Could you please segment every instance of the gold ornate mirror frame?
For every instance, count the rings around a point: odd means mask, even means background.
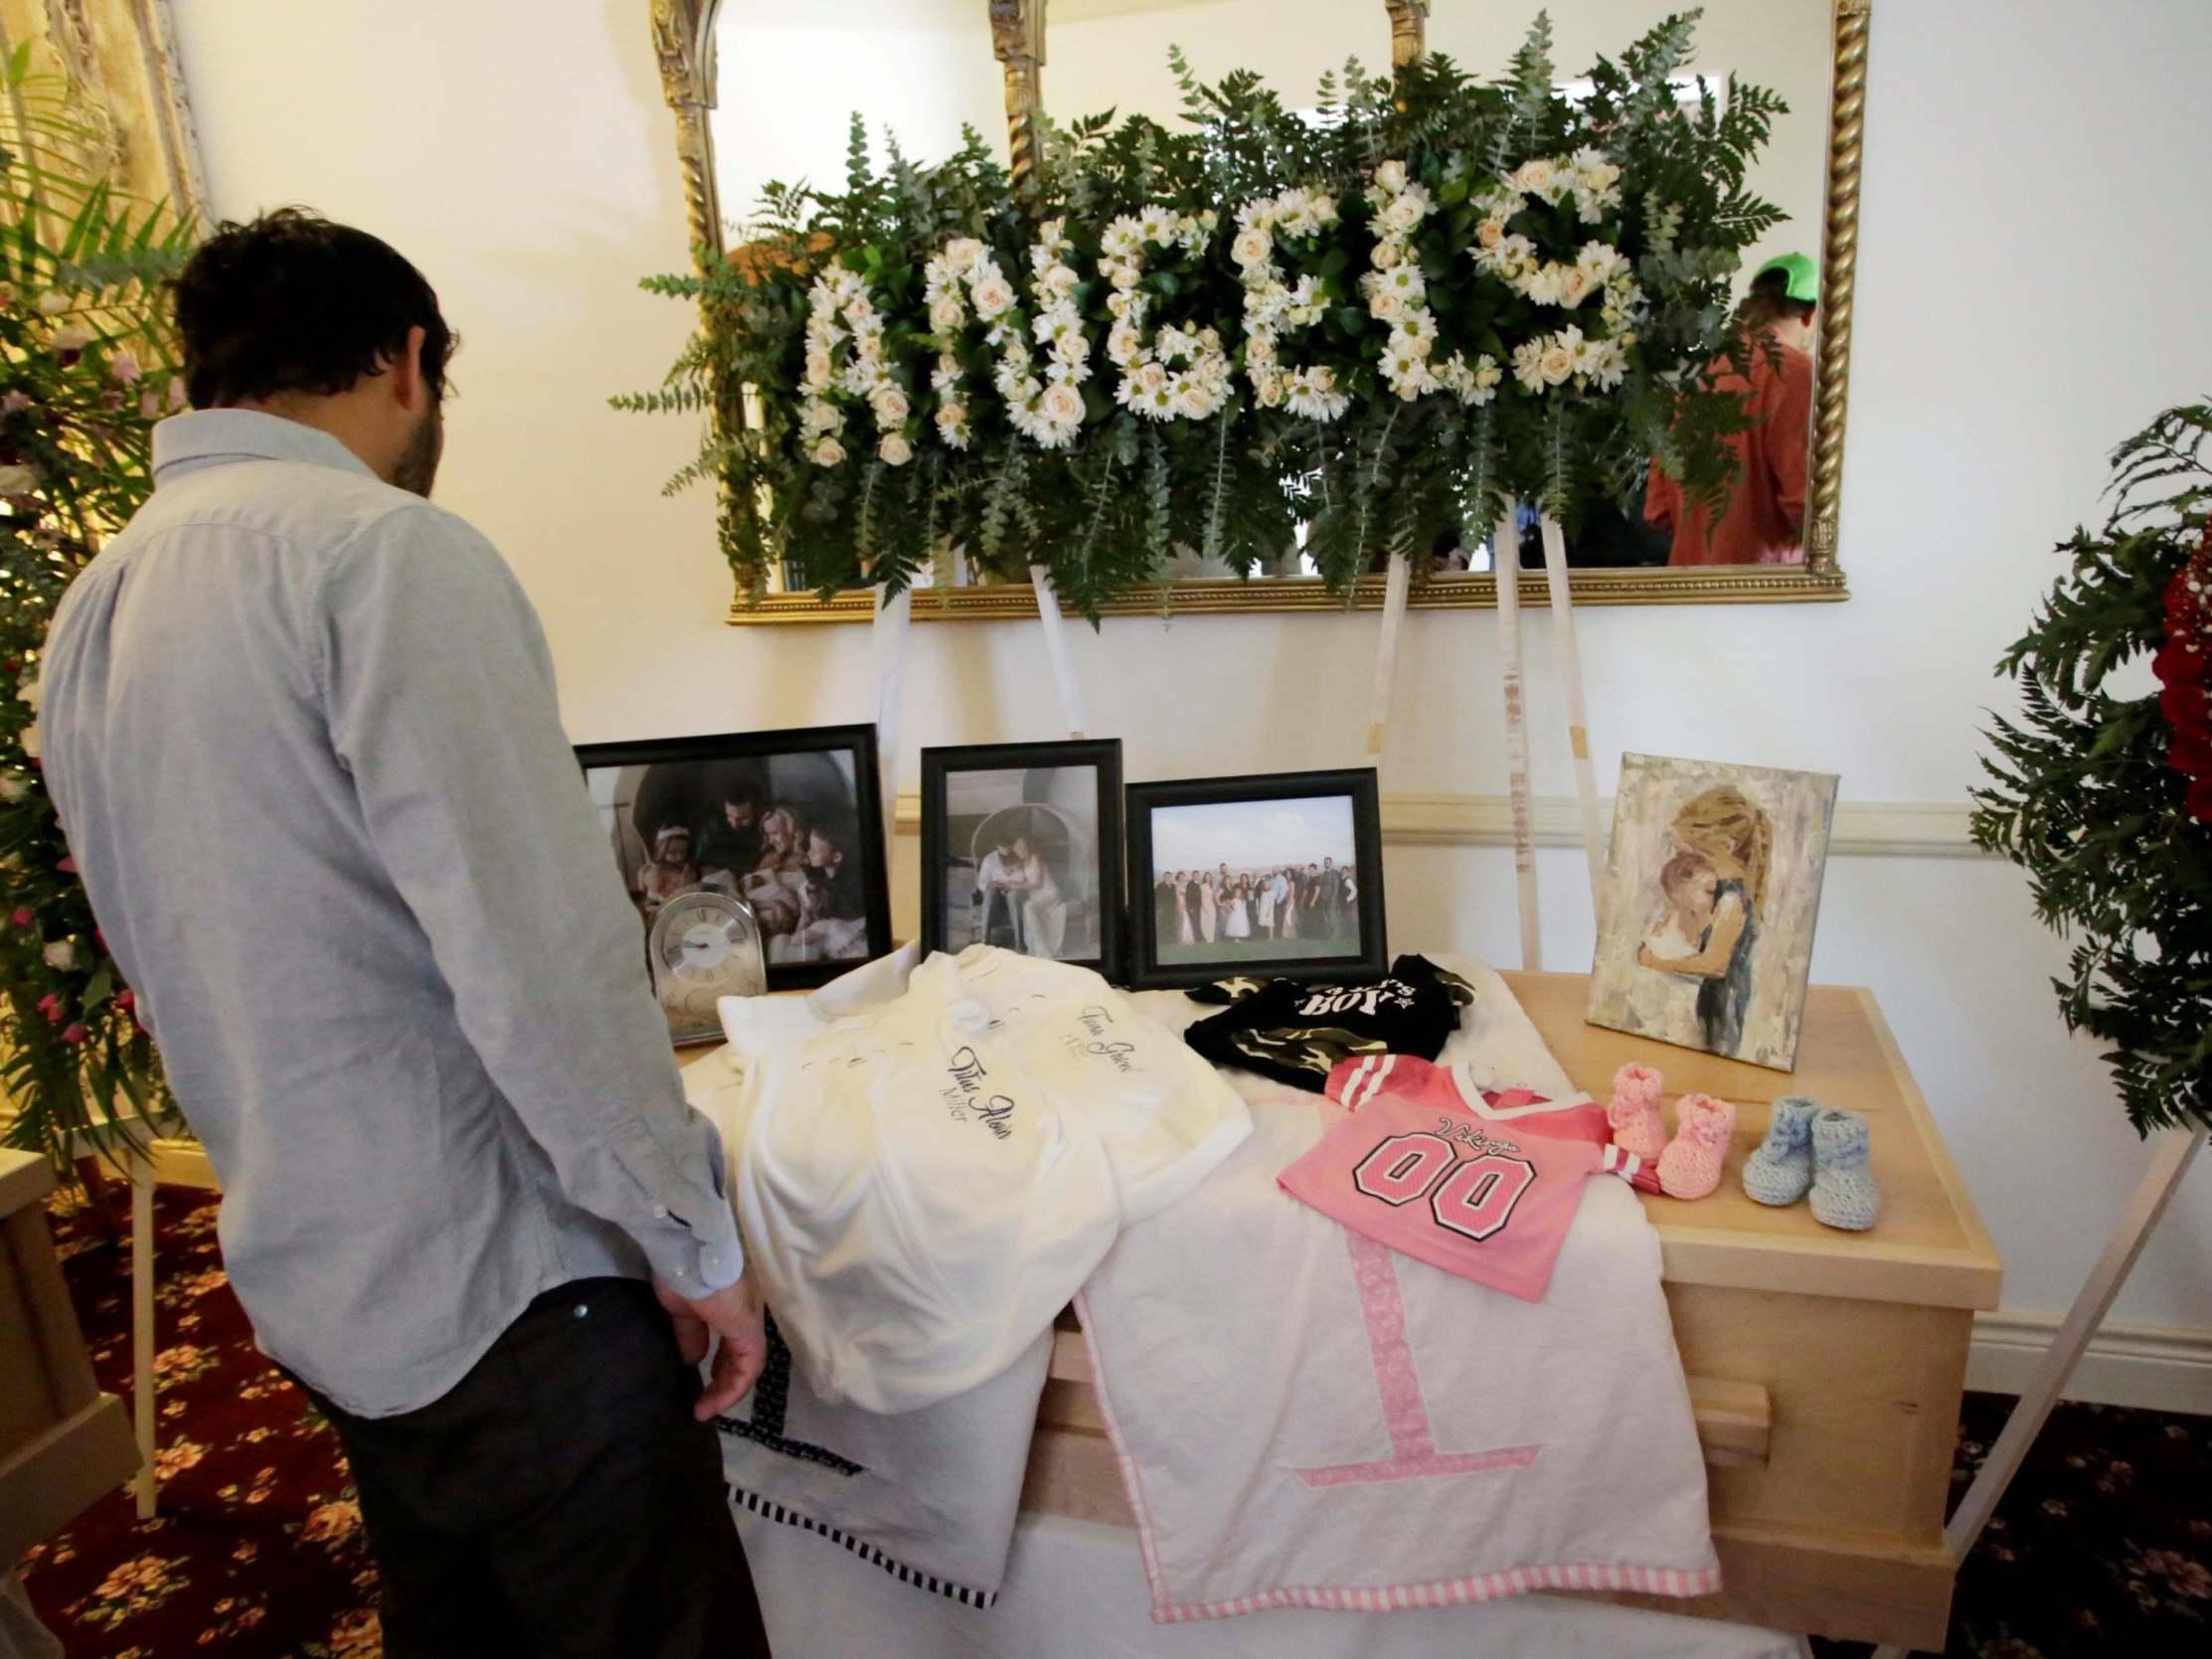
[[[98,148],[75,160],[89,170],[106,176],[118,190],[142,203],[166,203],[182,217],[205,217],[207,200],[195,126],[177,50],[170,0],[0,0],[0,59],[32,42],[34,70],[63,76]]]
[[[1870,0],[1833,0],[1831,92],[1827,144],[1818,359],[1809,465],[1805,562],[1802,566],[1577,569],[1572,579],[1576,603],[1606,605],[1836,601],[1848,597],[1837,547],[1859,209]],[[650,21],[666,98],[673,113],[694,249],[721,251],[725,245],[709,115],[716,101],[715,27],[722,0],[650,0]],[[1381,608],[1385,578],[1362,577],[1347,599],[1314,579],[1177,581],[1171,589],[1177,615]],[[1034,143],[1032,115],[1041,105],[1040,71],[1045,61],[1045,0],[973,0],[988,9],[994,52],[1004,67],[1012,160],[1018,176],[1026,172]],[[919,587],[912,610],[918,621],[1036,618],[1035,594],[1028,584]],[[875,612],[872,592],[857,588],[824,603],[812,593],[771,592],[757,607],[734,601],[728,619],[734,623],[866,622]],[[1416,577],[1409,603],[1416,609],[1482,608],[1496,605],[1495,577],[1481,574]],[[1402,64],[1423,53],[1430,0],[1386,0],[1394,62]],[[1107,615],[1157,615],[1162,605],[1159,589],[1145,587],[1101,606]],[[1541,571],[1519,576],[1522,603],[1548,604],[1547,582]]]

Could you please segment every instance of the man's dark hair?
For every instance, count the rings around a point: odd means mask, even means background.
[[[173,284],[176,323],[183,349],[187,390],[193,406],[206,410],[289,392],[336,395],[402,356],[412,327],[425,330],[421,369],[433,402],[443,398],[447,362],[458,343],[440,314],[434,290],[408,260],[380,239],[297,208],[281,208],[243,224],[226,222],[193,255]]]
[[[724,805],[761,805],[766,796],[762,783],[752,779],[740,778],[719,791]]]

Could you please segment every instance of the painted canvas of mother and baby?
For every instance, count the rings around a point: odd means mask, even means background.
[[[1623,756],[1588,1020],[1596,1024],[1786,1071],[1794,1065],[1837,782],[1836,776],[1630,754]]]

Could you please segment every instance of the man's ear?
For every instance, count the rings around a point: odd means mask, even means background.
[[[427,330],[419,325],[410,329],[403,349],[391,365],[392,389],[397,402],[411,413],[420,411],[429,400],[428,386],[423,372],[422,357]]]

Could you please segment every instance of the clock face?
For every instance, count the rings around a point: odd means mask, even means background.
[[[686,1012],[710,1011],[716,996],[758,994],[765,989],[765,967],[758,926],[747,907],[722,893],[694,891],[673,896],[662,908],[651,928],[650,951],[657,991],[664,1006],[673,1009],[681,1001]]]

